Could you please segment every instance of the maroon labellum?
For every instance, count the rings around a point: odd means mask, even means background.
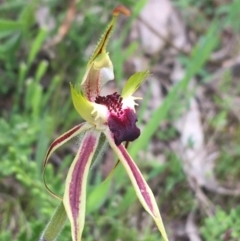
[[[113,134],[115,143],[118,147],[123,141],[133,141],[139,137],[140,133],[140,129],[136,126],[137,118],[135,112],[130,108],[123,109],[122,104],[122,97],[118,94],[116,92],[112,94],[105,96],[98,96],[95,101],[96,103],[104,105],[107,107],[110,113],[108,119],[108,124],[109,128]]]

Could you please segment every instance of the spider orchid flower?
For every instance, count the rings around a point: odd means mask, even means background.
[[[131,181],[137,196],[145,209],[153,218],[165,241],[168,240],[156,201],[152,192],[138,168],[122,143],[134,141],[140,134],[140,129],[136,126],[137,118],[135,111],[135,101],[137,98],[132,96],[149,74],[148,70],[144,72],[139,72],[130,77],[124,86],[121,94],[115,93],[105,96],[100,95],[102,86],[108,81],[114,79],[113,65],[106,50],[106,46],[116,21],[117,16],[121,13],[129,16],[129,10],[122,6],[114,8],[112,20],[99,42],[94,52],[87,65],[87,68],[81,84],[77,88],[70,84],[71,93],[73,104],[76,110],[86,122],[76,126],[55,140],[51,145],[47,153],[44,163],[44,170],[52,153],[58,148],[72,138],[83,133],[83,137],[75,158],[71,165],[67,175],[64,195],[62,199],[55,194],[46,186],[49,191],[56,197],[62,200],[66,212],[71,224],[72,237],[73,241],[80,241],[84,226],[86,203],[86,193],[87,179],[90,167],[100,141],[100,137],[103,135],[118,158],[124,167]]]

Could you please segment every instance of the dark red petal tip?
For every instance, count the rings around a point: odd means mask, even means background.
[[[110,115],[108,119],[108,125],[110,129],[114,136],[114,140],[116,145],[120,145],[123,141],[133,141],[138,138],[140,134],[140,130],[136,125],[137,119],[136,115],[132,109],[125,109],[121,111],[124,112],[120,115],[116,115],[112,113]]]

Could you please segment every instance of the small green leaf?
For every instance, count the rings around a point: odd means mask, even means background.
[[[20,22],[8,20],[0,19],[0,32],[11,31],[21,30],[22,26],[22,24]]]
[[[38,66],[35,78],[36,83],[40,83],[39,82],[46,72],[47,71],[48,63],[47,61],[43,60],[43,62],[42,60]]]
[[[30,52],[28,58],[28,62],[27,60],[28,67],[31,65],[34,60],[36,56],[40,50],[45,39],[47,35],[47,30],[43,29],[41,29],[38,34],[33,43],[33,44],[30,49]]]
[[[33,87],[32,89],[33,93],[32,91],[31,102],[31,108],[32,114],[31,112],[33,120],[38,120],[39,117],[40,119],[40,111],[41,101],[43,93],[43,89],[42,86],[37,83],[33,83],[32,87]]]
[[[32,25],[34,24],[35,20],[35,15],[36,1],[28,2],[30,3],[26,5],[26,6],[22,11],[20,15],[19,20],[21,21],[23,29],[23,31],[27,33],[27,32]]]
[[[48,103],[50,98],[53,94],[56,89],[57,89],[57,85],[60,83],[61,79],[58,75],[56,77],[55,75],[51,81],[49,88],[48,86],[48,90],[44,95],[42,101],[42,103],[43,101],[42,106],[46,106]]]
[[[0,52],[4,54],[11,55],[17,50],[21,41],[21,34],[20,32],[16,32],[16,34],[11,34],[13,35],[6,39],[6,41],[2,44],[1,44],[0,48]]]
[[[18,79],[19,77],[18,85],[18,89],[17,87],[18,93],[19,95],[22,91],[25,78],[27,70],[27,66],[26,63],[22,62],[21,62],[19,66],[19,72]]]

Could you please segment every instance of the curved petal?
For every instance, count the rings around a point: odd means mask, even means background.
[[[50,157],[54,151],[68,141],[74,137],[91,128],[91,126],[85,122],[74,127],[53,141],[48,150],[44,160],[43,167],[43,173],[42,173],[44,184],[46,188],[52,195],[60,200],[63,200],[59,196],[52,192],[48,187],[46,183],[45,176],[45,172],[46,166],[48,162]]]
[[[131,76],[127,81],[123,88],[121,96],[124,98],[127,98],[133,95],[140,86],[146,79],[149,75],[149,71],[147,70],[148,71],[138,72],[136,73]]]
[[[153,218],[155,222],[165,241],[169,241],[162,221],[158,207],[153,194],[151,190],[146,182],[143,177],[140,171],[134,162],[125,148],[122,144],[118,146],[115,143],[111,133],[108,129],[104,133],[110,145],[116,154],[123,165],[128,174],[137,195],[141,203],[145,209]]]
[[[84,137],[82,141],[76,156],[69,170],[66,181],[66,184],[63,201],[67,214],[71,224],[72,236],[73,241],[80,241],[84,225],[85,220],[86,198],[86,192],[87,178],[90,166],[95,152],[98,145],[101,132],[92,129],[86,132]]]

